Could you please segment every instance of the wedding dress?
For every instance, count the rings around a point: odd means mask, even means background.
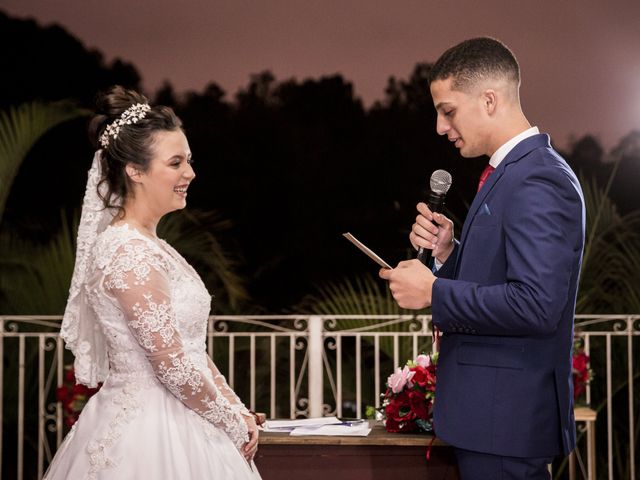
[[[118,479],[195,479],[260,479],[255,465],[246,461],[239,451],[248,439],[247,427],[242,415],[249,413],[206,354],[205,343],[211,297],[194,269],[166,242],[145,236],[131,226],[108,226],[96,236],[80,267],[85,273],[77,294],[81,296],[86,316],[76,311],[75,320],[63,325],[63,336],[76,355],[76,374],[81,382],[89,384],[105,379],[99,392],[91,398],[59,449],[45,476],[45,480]]]

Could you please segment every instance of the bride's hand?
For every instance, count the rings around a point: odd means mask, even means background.
[[[241,453],[249,462],[253,459],[257,451],[258,445],[258,429],[255,420],[253,416],[243,416],[248,428],[249,440],[244,446]]]

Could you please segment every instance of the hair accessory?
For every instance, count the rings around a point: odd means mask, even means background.
[[[128,124],[134,124],[145,117],[147,113],[151,108],[149,104],[137,103],[125,110],[117,120],[107,126],[99,139],[100,144],[104,148],[108,147],[110,141],[110,137],[117,138],[119,132],[121,127]]]

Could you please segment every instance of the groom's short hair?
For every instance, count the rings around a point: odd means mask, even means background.
[[[514,54],[508,47],[498,40],[488,37],[481,37],[464,41],[446,50],[432,67],[429,74],[429,83],[439,80],[444,80],[453,77],[452,88],[461,91],[466,91],[480,81],[490,78],[502,78],[514,84],[517,90],[520,85],[520,71],[518,63]]]

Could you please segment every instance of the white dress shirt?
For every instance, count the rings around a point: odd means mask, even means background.
[[[491,157],[489,163],[495,170],[499,165],[513,148],[523,140],[534,135],[539,134],[539,129],[534,126],[513,137],[498,148]],[[443,264],[434,257],[434,263],[433,267],[434,274]]]

